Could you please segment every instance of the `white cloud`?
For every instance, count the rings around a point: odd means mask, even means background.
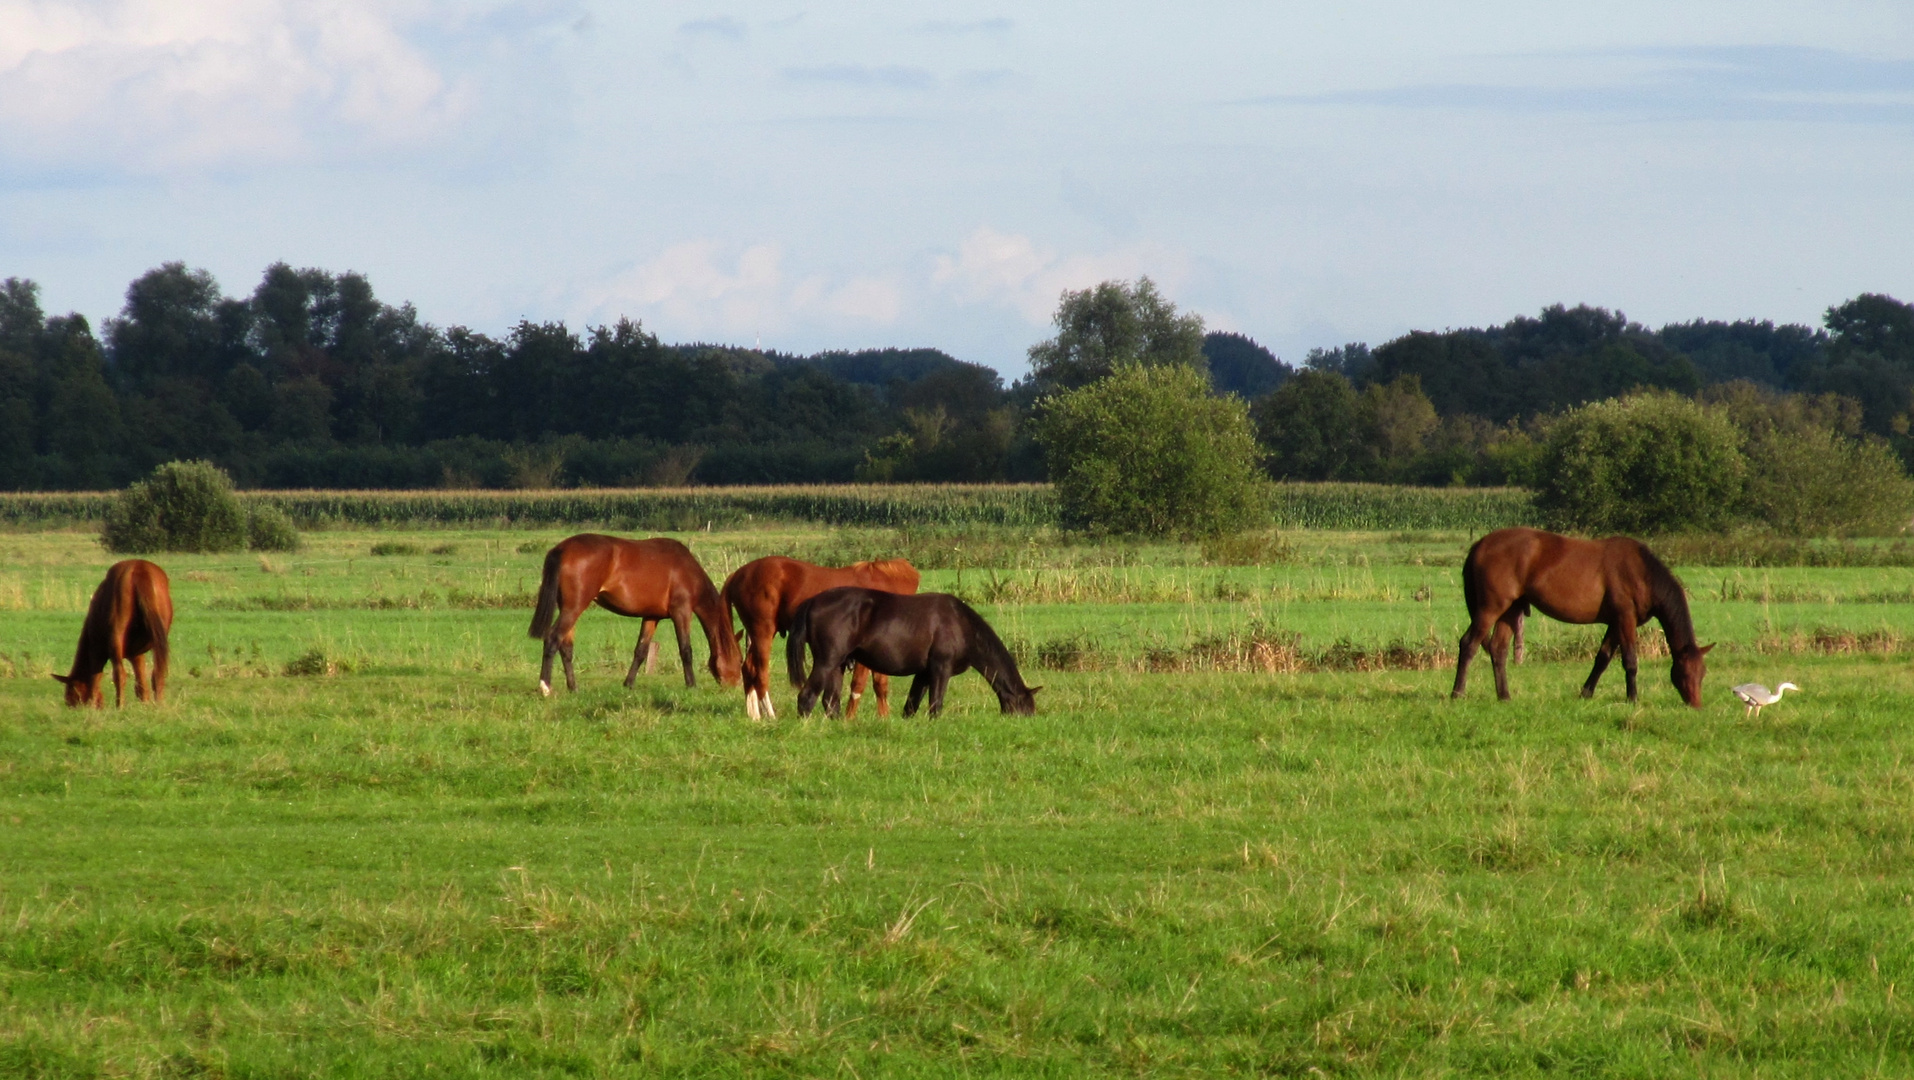
[[[728,265],[723,246],[712,240],[694,240],[669,247],[654,258],[580,292],[586,318],[603,322],[622,315],[636,315],[660,333],[673,337],[736,337],[786,331],[800,323],[822,322],[884,325],[897,321],[904,307],[903,290],[890,278],[864,275],[837,285],[817,274],[790,281],[783,269],[783,251],[773,243],[744,247]]]
[[[426,142],[461,114],[468,95],[405,38],[405,7],[365,0],[300,3],[295,0],[117,0],[88,4],[53,4],[22,0],[0,0],[0,166],[108,167],[139,172],[305,161],[328,151],[356,154]]]
[[[1041,247],[1029,237],[983,227],[962,241],[956,253],[937,256],[932,273],[933,282],[955,293],[961,301],[1012,305],[1032,324],[1049,323],[1064,290],[1081,290],[1106,280],[1131,280],[1147,274],[1172,293],[1187,272],[1186,260],[1175,252],[1149,247],[1124,248],[1102,253],[1061,255]]]

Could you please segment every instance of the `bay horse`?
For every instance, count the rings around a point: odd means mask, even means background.
[[[124,661],[131,659],[137,699],[144,701],[148,696],[148,677],[143,654],[152,651],[151,698],[156,705],[162,700],[169,660],[169,636],[173,613],[169,578],[159,566],[146,560],[132,559],[112,564],[90,600],[70,674],[51,677],[65,685],[65,704],[74,707],[90,704],[103,709],[104,697],[101,681],[105,665],[112,663],[116,708],[123,706]]]
[[[721,591],[729,609],[735,610],[743,627],[745,647],[743,671],[747,715],[755,721],[761,714],[773,720],[776,715],[768,693],[774,636],[788,631],[798,607],[823,591],[837,587],[856,586],[903,594],[915,594],[921,581],[918,571],[905,559],[858,562],[846,567],[825,567],[782,556],[768,556],[746,563],[728,577]],[[854,716],[871,672],[860,663],[854,669],[848,715]],[[879,673],[875,679],[878,714],[889,715],[889,677]]]
[[[709,668],[713,677],[725,685],[740,685],[740,659],[727,611],[708,575],[685,545],[668,537],[636,541],[596,534],[578,534],[562,541],[547,552],[530,636],[544,641],[539,691],[549,697],[554,654],[562,656],[567,690],[577,690],[573,662],[573,627],[586,608],[594,602],[612,613],[644,620],[625,687],[632,687],[640,666],[649,656],[658,621],[668,618],[673,622],[686,686],[696,686],[689,624],[694,615],[703,627],[710,650]]]
[[[823,592],[798,608],[787,635],[787,665],[792,682],[803,686],[798,698],[798,714],[807,716],[821,694],[828,713],[837,716],[843,668],[854,661],[880,674],[915,676],[902,713],[912,717],[928,692],[930,716],[940,714],[950,677],[974,668],[990,682],[1004,713],[1034,714],[1035,687],[1025,686],[1013,656],[987,622],[967,604],[948,594],[906,595],[858,587],[840,587]],[[815,663],[807,681],[804,674],[805,649],[808,643]]]
[[[1626,675],[1628,701],[1637,702],[1637,628],[1653,617],[1661,622],[1671,655],[1671,681],[1688,705],[1700,708],[1706,655],[1714,646],[1698,646],[1685,593],[1675,575],[1641,542],[1624,536],[1589,541],[1528,528],[1508,528],[1489,533],[1471,546],[1461,573],[1471,622],[1459,641],[1457,672],[1452,697],[1463,696],[1468,668],[1478,646],[1487,641],[1499,699],[1509,700],[1506,660],[1510,637],[1520,637],[1523,618],[1531,607],[1557,620],[1577,624],[1603,623],[1608,627],[1580,695],[1591,698],[1602,673],[1619,650]]]

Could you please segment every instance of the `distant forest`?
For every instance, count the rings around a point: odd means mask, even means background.
[[[226,297],[210,274],[169,262],[132,282],[122,311],[96,331],[79,314],[47,316],[34,281],[0,281],[0,490],[117,488],[171,459],[208,458],[246,487],[421,488],[1043,479],[1044,465],[1026,422],[1044,388],[1027,380],[1007,387],[995,371],[930,348],[892,348],[798,356],[721,345],[664,343],[632,322],[575,330],[559,322],[522,322],[502,338],[424,322],[412,306],[382,303],[364,275],[271,265],[249,297]],[[1276,476],[1474,483],[1504,482],[1485,446],[1565,408],[1647,386],[1705,395],[1724,384],[1853,399],[1859,426],[1910,454],[1909,412],[1914,403],[1914,306],[1868,293],[1829,309],[1824,327],[1696,320],[1651,330],[1603,308],[1557,306],[1492,327],[1411,333],[1373,348],[1361,343],[1312,352],[1298,369],[1240,333],[1207,333],[1202,350],[1215,391],[1250,398]]]

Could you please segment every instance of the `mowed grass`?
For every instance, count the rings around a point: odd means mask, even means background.
[[[166,558],[180,601],[173,701],[162,707],[66,711],[44,669],[63,666],[103,555],[67,534],[0,535],[14,560],[0,579],[0,644],[19,678],[0,678],[0,1075],[1311,1075],[1853,1075],[1909,1072],[1914,1014],[1903,1001],[1914,962],[1914,774],[1906,731],[1914,679],[1899,655],[1770,655],[1751,647],[1776,588],[1819,589],[1835,599],[1799,600],[1801,625],[1903,625],[1890,571],[1773,571],[1766,601],[1690,582],[1704,639],[1723,635],[1701,712],[1679,706],[1661,661],[1643,662],[1643,704],[1628,706],[1615,669],[1594,702],[1576,698],[1586,661],[1516,667],[1514,702],[1495,703],[1485,662],[1467,700],[1448,701],[1448,671],[1294,674],[1028,671],[1045,688],[1037,717],[1002,717],[980,679],[960,677],[942,718],[796,719],[780,680],[778,723],[747,722],[734,692],[682,686],[670,656],[632,692],[618,685],[637,627],[597,611],[580,623],[581,693],[537,698],[525,610],[476,606],[490,574],[509,597],[548,535],[323,533],[295,556]],[[1454,567],[1416,567],[1417,541],[1370,536],[1356,545],[1368,561],[1238,568],[1264,595],[1232,600],[1003,604],[987,610],[1032,634],[1098,632],[1105,618],[1272,617],[1385,638],[1423,620],[1459,630]],[[1809,688],[1749,720],[1724,689],[1754,675]],[[302,583],[347,606],[278,610],[243,601]],[[693,539],[738,550],[819,540],[796,531]],[[351,669],[331,677],[283,675],[286,663],[316,649]],[[1308,597],[1309,575],[1369,594]],[[1162,554],[1156,577],[1215,573]],[[368,556],[376,542],[414,543],[415,555]],[[377,596],[413,598],[420,608],[360,605]]]

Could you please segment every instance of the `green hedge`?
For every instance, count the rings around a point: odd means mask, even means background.
[[[674,531],[734,527],[755,522],[811,522],[835,526],[940,527],[976,525],[1039,527],[1057,524],[1057,507],[1050,485],[979,485],[724,486],[681,489],[586,489],[543,491],[240,491],[242,503],[275,506],[303,528],[580,525],[635,531]],[[1417,488],[1369,484],[1274,484],[1272,519],[1276,527],[1345,530],[1437,529],[1479,531],[1536,520],[1528,492],[1516,489]],[[94,493],[0,493],[0,527],[42,527],[99,524],[115,492]]]

